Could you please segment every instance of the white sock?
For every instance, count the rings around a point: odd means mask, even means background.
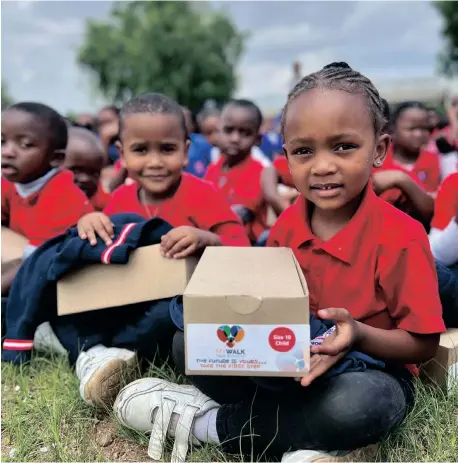
[[[193,434],[199,441],[214,444],[220,444],[216,424],[217,413],[220,408],[214,408],[195,420],[193,428]]]

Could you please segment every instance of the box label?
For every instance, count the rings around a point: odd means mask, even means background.
[[[303,373],[309,371],[310,343],[310,325],[264,325],[198,324],[189,323],[186,327],[187,364],[188,370],[212,372],[225,371],[241,371],[280,372],[299,372]]]

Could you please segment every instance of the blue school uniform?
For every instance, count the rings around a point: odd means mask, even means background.
[[[191,144],[188,153],[188,166],[184,170],[189,173],[196,176],[196,177],[203,178],[205,175],[207,168],[211,162],[211,151],[212,147],[202,135],[198,134],[191,134],[190,138],[191,140]]]

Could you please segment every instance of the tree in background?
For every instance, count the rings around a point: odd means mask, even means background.
[[[13,104],[13,100],[10,94],[9,93],[7,85],[2,80],[1,85],[1,108],[3,109]]]
[[[161,92],[195,111],[201,108],[208,98],[220,103],[230,98],[236,86],[235,68],[242,52],[245,37],[225,15],[212,11],[204,4],[181,2],[151,2],[133,1],[115,5],[107,21],[87,21],[84,43],[79,50],[78,62],[91,73],[104,96],[116,103],[120,103],[137,94],[150,91]]]
[[[442,31],[442,33],[446,43],[445,49],[440,56],[440,61],[441,71],[450,76],[458,74],[458,3],[454,1],[437,1],[433,3],[442,16],[444,25]]]

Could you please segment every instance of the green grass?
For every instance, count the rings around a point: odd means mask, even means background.
[[[79,395],[77,378],[63,357],[35,356],[29,364],[18,367],[8,364],[2,364],[2,461],[35,461],[39,462],[64,461],[148,461],[147,452],[148,437],[119,426],[113,417],[85,405]],[[447,396],[439,389],[424,385],[418,380],[416,405],[403,425],[396,433],[383,442],[372,461],[458,461],[458,384]],[[187,461],[243,461],[239,456],[227,455],[216,447],[209,446],[199,449],[193,449]],[[146,374],[182,383],[185,379],[165,365],[160,368],[152,366]],[[98,437],[101,433],[110,434],[109,444],[101,447]],[[362,452],[358,459],[368,462],[368,454]],[[169,461],[167,453],[163,461]]]

